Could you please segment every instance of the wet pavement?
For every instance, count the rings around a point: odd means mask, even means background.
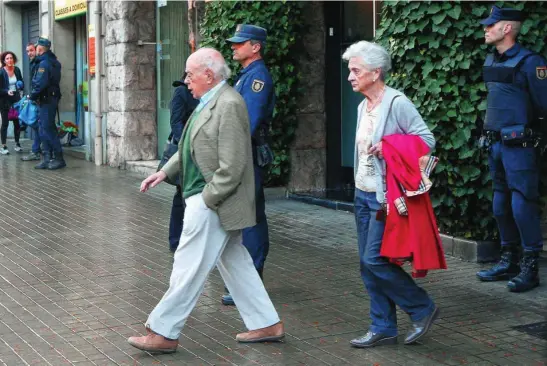
[[[509,294],[504,283],[479,283],[474,273],[485,266],[448,258],[449,270],[430,273],[418,282],[427,289],[441,309],[440,318],[420,344],[405,347],[401,342],[410,324],[406,314],[399,312],[400,344],[364,350],[349,347],[349,340],[367,332],[369,300],[360,278],[353,216],[348,213],[281,199],[269,199],[267,206],[271,238],[271,247],[265,271],[265,284],[286,326],[287,337],[284,343],[248,345],[238,344],[233,337],[245,329],[237,309],[220,305],[223,283],[216,270],[210,275],[205,291],[181,336],[178,352],[170,355],[151,355],[135,349],[126,342],[127,336],[144,333],[143,323],[168,286],[172,257],[168,249],[167,237],[170,207],[174,189],[164,184],[146,194],[137,192],[142,177],[134,173],[96,165],[82,160],[68,159],[68,168],[60,171],[36,171],[33,162],[22,162],[14,152],[0,158],[0,365],[335,365],[546,365],[547,359],[547,285],[525,294]],[[547,281],[547,263],[543,259],[542,278]]]

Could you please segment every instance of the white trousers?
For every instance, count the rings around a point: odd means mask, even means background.
[[[234,300],[246,326],[250,330],[258,329],[270,326],[280,321],[279,317],[253,264],[251,256],[243,245],[241,231],[225,231],[216,212],[207,208],[200,193],[186,199],[183,230],[175,255],[169,288],[148,318],[146,325],[153,331],[167,338],[177,339],[186,321],[203,290],[208,276],[216,265],[228,289]]]

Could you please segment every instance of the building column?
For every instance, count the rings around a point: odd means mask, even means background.
[[[107,90],[107,158],[109,166],[124,167],[126,161],[143,160],[155,160],[157,155],[156,87],[155,66],[156,66],[155,1],[134,1],[112,0],[103,2],[106,21],[106,31],[104,55],[106,68]],[[139,46],[140,40],[144,44]]]
[[[302,87],[305,91],[299,98],[298,103],[299,107],[297,113],[298,124],[291,150],[291,166],[290,179],[288,187],[291,192],[324,190],[326,186],[326,129],[325,96],[325,21],[323,15],[323,2],[308,2],[306,8],[305,27],[306,31],[302,33],[304,51],[298,66],[305,76],[301,81]]]

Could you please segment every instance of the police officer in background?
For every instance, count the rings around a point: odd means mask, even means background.
[[[35,167],[37,169],[48,169],[53,170],[62,168],[66,166],[63,156],[61,144],[58,135],[55,119],[59,100],[61,96],[60,89],[61,69],[61,65],[57,58],[50,49],[52,43],[46,38],[40,37],[37,43],[36,50],[37,55],[36,58],[37,68],[32,80],[32,89],[29,98],[35,101],[40,105],[39,120],[40,135],[43,148],[43,153],[42,162]]]
[[[530,290],[539,285],[538,268],[538,258],[543,246],[540,225],[539,194],[539,147],[542,147],[541,136],[547,137],[545,131],[546,127],[544,118],[547,106],[547,62],[543,57],[521,46],[517,41],[524,15],[518,10],[493,6],[489,17],[481,22],[484,26],[486,44],[495,46],[495,51],[487,56],[483,72],[484,79],[488,91],[483,140],[489,151],[489,166],[494,188],[493,203],[493,211],[498,225],[502,247],[501,261],[492,268],[477,273],[478,278],[483,281],[509,280],[508,285],[510,292],[522,292]],[[522,245],[522,256],[518,253]]]
[[[267,34],[266,29],[253,25],[239,24],[236,29],[235,35],[226,41],[231,42],[231,48],[233,52],[233,59],[240,63],[243,68],[239,73],[234,87],[242,96],[245,101],[249,113],[253,152],[255,179],[256,225],[243,230],[243,244],[247,249],[261,278],[263,278],[263,268],[269,249],[269,240],[268,227],[265,209],[265,199],[263,185],[263,169],[273,161],[273,154],[268,144],[268,133],[273,114],[275,102],[275,97],[273,81],[263,59],[263,55]],[[230,294],[222,296],[222,304],[227,305],[235,305]]]

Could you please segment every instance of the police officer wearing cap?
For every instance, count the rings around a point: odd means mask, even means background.
[[[265,211],[265,200],[263,186],[263,169],[273,161],[273,154],[268,144],[268,133],[273,114],[275,102],[275,97],[273,81],[263,59],[263,53],[267,36],[267,30],[255,25],[239,24],[236,29],[235,35],[227,40],[231,45],[234,60],[238,61],[243,67],[239,74],[234,88],[241,94],[246,103],[250,118],[255,178],[256,225],[243,230],[243,244],[248,250],[253,260],[255,267],[262,279],[264,265],[269,249],[269,241],[268,226]],[[232,297],[227,294],[222,297],[222,304],[227,305],[234,305]]]
[[[524,15],[518,10],[493,6],[489,17],[481,22],[484,26],[486,44],[496,46],[492,53],[487,56],[483,71],[483,76],[488,91],[483,140],[489,154],[489,167],[493,182],[493,211],[498,225],[502,247],[501,261],[490,269],[481,271],[476,274],[481,281],[509,280],[508,287],[511,292],[522,292],[530,290],[539,285],[538,268],[538,258],[543,246],[540,225],[539,194],[539,149],[542,145],[540,136],[545,135],[546,123],[545,119],[547,104],[547,62],[543,57],[521,46],[517,41]]]
[[[51,43],[47,38],[39,37],[36,47],[36,71],[32,79],[32,90],[28,98],[39,103],[40,108],[39,115],[39,124],[40,134],[43,150],[42,162],[34,167],[37,169],[48,169],[53,170],[62,168],[66,166],[63,156],[61,144],[58,135],[55,119],[59,100],[61,96],[60,89],[61,69],[61,65],[54,53],[50,49]]]

